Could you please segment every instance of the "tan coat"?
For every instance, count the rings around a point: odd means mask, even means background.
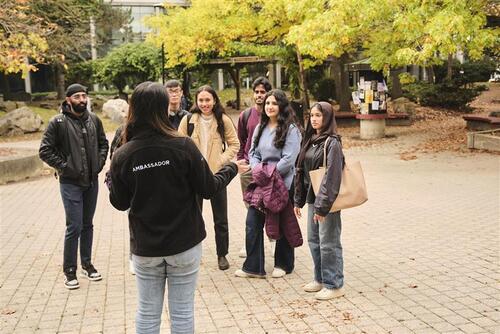
[[[227,115],[223,114],[223,119],[225,132],[226,148],[223,153],[223,145],[221,137],[217,130],[217,123],[215,117],[211,125],[209,133],[209,141],[207,147],[207,156],[205,157],[212,172],[215,173],[220,169],[222,165],[234,158],[239,149],[239,142],[234,124]],[[191,116],[190,123],[194,124],[194,129],[191,138],[200,150],[200,114],[195,113]],[[178,130],[181,135],[187,136],[187,115],[181,120]]]

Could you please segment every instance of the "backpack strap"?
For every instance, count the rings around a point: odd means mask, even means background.
[[[194,130],[194,124],[190,123],[190,122],[192,115],[191,113],[187,115],[187,133],[190,138]]]
[[[246,129],[248,121],[248,120],[251,114],[251,107],[243,111],[242,120],[243,124]]]

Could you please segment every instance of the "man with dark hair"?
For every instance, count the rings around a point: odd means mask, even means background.
[[[168,80],[165,85],[169,99],[169,105],[168,109],[169,119],[173,127],[177,129],[179,125],[181,120],[184,116],[189,114],[189,112],[181,108],[183,93],[181,83],[177,80]]]
[[[255,128],[260,121],[260,116],[264,106],[263,105],[266,94],[272,89],[272,85],[267,78],[261,76],[254,81],[252,85],[254,104],[253,106],[248,108],[240,113],[238,124],[238,138],[240,142],[240,148],[237,154],[237,160],[239,161],[244,160],[248,165],[249,161],[248,154],[252,144],[252,139]],[[244,193],[249,184],[252,180],[252,173],[250,169],[247,173],[240,174],[240,179],[242,194]],[[246,251],[244,247],[239,252],[239,257],[246,257]]]
[[[106,161],[108,150],[108,144],[101,120],[93,113],[87,110],[88,99],[85,87],[79,84],[71,84],[66,91],[66,98],[61,106],[60,113],[51,119],[41,141],[39,152],[40,158],[50,166],[54,168],[59,176],[61,197],[64,205],[66,220],[66,229],[64,245],[63,268],[65,276],[65,287],[69,289],[77,289],[79,285],[76,274],[78,246],[80,242],[80,256],[83,276],[92,281],[97,281],[102,279],[101,275],[96,270],[91,261],[93,230],[92,222],[96,206],[98,190],[98,174],[102,169]]]

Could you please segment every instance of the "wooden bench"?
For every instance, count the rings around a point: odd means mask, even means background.
[[[337,125],[347,127],[355,127],[359,126],[359,119],[356,118],[357,113],[347,112],[336,112],[335,115]],[[386,125],[391,126],[408,126],[412,124],[412,119],[410,115],[406,113],[399,113],[397,114],[386,114]],[[371,115],[384,115],[382,114],[368,114]]]
[[[466,128],[471,131],[480,131],[491,130],[500,128],[500,117],[487,116],[475,115],[468,115],[462,117],[466,122]]]

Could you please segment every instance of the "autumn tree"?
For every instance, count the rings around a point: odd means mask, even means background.
[[[310,16],[299,24],[292,27],[287,37],[287,42],[296,44],[299,52],[311,56],[318,61],[324,61],[330,58],[333,60],[336,95],[340,106],[340,111],[351,111],[350,102],[350,94],[348,78],[348,74],[345,68],[350,54],[356,53],[361,45],[362,41],[365,36],[364,31],[367,0],[331,0],[323,2],[323,10],[315,15]]]
[[[282,58],[285,53],[293,52],[299,68],[298,72],[302,98],[308,107],[307,85],[304,72],[307,68],[315,63],[303,58],[295,44],[286,41],[286,37],[292,27],[309,17],[313,17],[323,10],[323,0],[298,0],[294,1],[280,0],[255,1],[243,0],[215,0],[211,1],[193,0],[189,8],[167,8],[167,14],[150,18],[148,22],[154,30],[147,38],[157,45],[164,45],[167,58],[166,67],[173,67],[179,65],[190,67],[202,64],[209,59],[217,57],[226,57],[242,55],[254,55],[272,58]]]
[[[451,67],[453,55],[458,51],[463,51],[473,60],[481,59],[486,48],[495,48],[498,54],[500,42],[498,28],[485,28],[486,20],[485,7],[488,2],[484,0],[432,0],[428,1],[416,0],[375,0],[370,2],[369,7],[371,15],[367,25],[368,31],[377,32],[372,34],[367,34],[364,42],[365,54],[371,57],[371,63],[373,68],[378,70],[409,65],[431,66],[441,64],[448,59],[448,80],[452,75]]]
[[[126,13],[113,9],[109,4],[105,4],[102,0],[47,0],[43,1],[31,0],[27,2],[28,6],[27,13],[39,17],[45,22],[49,23],[53,28],[51,32],[47,37],[48,49],[42,54],[47,62],[53,64],[56,75],[56,85],[59,99],[63,97],[65,82],[64,76],[68,65],[68,63],[82,61],[90,58],[90,18],[93,16],[96,22],[105,22],[117,27],[127,20]]]
[[[27,64],[26,59],[31,58],[35,60],[41,61],[48,47],[46,38],[51,32],[54,27],[47,23],[42,18],[28,12],[28,0],[24,1],[10,1],[3,3],[0,7],[0,29],[2,36],[0,43],[0,71],[6,74],[11,73],[23,72],[25,75],[28,71],[37,69],[32,65]]]

